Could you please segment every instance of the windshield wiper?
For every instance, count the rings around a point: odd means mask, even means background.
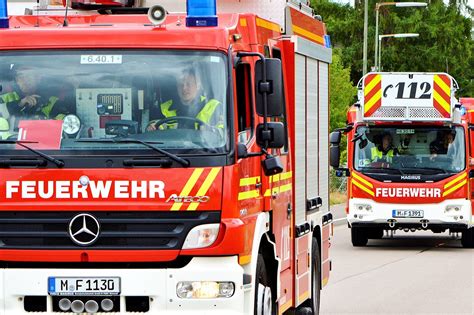
[[[422,171],[433,171],[437,173],[446,174],[448,174],[449,173],[445,170],[441,168],[423,167],[418,167],[414,168],[408,168],[409,172],[411,170],[413,170],[413,172],[417,172],[425,175],[429,175],[425,172]],[[406,170],[407,170],[407,168],[403,169]]]
[[[16,144],[22,147],[51,162],[55,164],[59,167],[63,167],[65,164],[64,162],[53,157],[42,152],[32,148],[26,145],[25,143],[37,143],[39,142],[31,141],[11,140],[0,140],[0,144]]]
[[[136,139],[122,138],[117,139],[112,137],[111,139],[81,139],[75,140],[75,142],[94,143],[134,143],[141,144],[155,151],[168,157],[186,167],[190,166],[190,162],[176,155],[166,151],[153,145],[154,144],[161,144],[161,142],[149,142]]]
[[[399,174],[403,174],[403,173],[400,169],[394,168],[382,168],[368,167],[364,167],[359,170],[359,171],[363,172],[363,173],[367,171],[367,172],[374,173],[384,173]]]

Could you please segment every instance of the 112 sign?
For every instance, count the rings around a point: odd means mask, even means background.
[[[404,82],[400,82],[396,85],[390,84],[386,86],[383,92],[383,98],[400,99],[431,99],[432,93],[432,87],[431,83],[427,82],[414,82],[407,84]]]

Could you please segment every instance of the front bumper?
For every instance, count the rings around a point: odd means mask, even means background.
[[[209,314],[246,314],[244,308],[243,269],[239,264],[236,256],[230,257],[194,257],[189,264],[182,268],[176,269],[32,269],[19,268],[15,269],[0,269],[0,314],[32,314],[24,310],[24,296],[43,296],[47,298],[47,313],[53,313],[52,297],[48,295],[48,277],[121,277],[120,311],[112,314],[127,314],[126,309],[126,297],[135,296],[149,296],[149,311],[143,314],[178,314],[182,315]],[[232,281],[235,285],[235,293],[231,298],[210,299],[180,299],[176,293],[176,284],[181,281]]]
[[[474,224],[472,216],[471,203],[469,200],[461,199],[451,199],[435,204],[402,204],[380,203],[375,202],[369,199],[354,198],[349,200],[349,212],[346,216],[350,226],[375,226],[388,229],[405,228],[416,228],[421,227],[443,229],[463,229],[470,228]],[[395,218],[391,215],[393,210],[423,210],[424,214],[423,218]],[[445,211],[446,207],[452,205],[459,206],[460,211]],[[364,210],[359,210],[359,205],[370,205],[371,211]]]

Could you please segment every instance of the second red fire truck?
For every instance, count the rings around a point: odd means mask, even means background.
[[[383,238],[384,231],[402,230],[407,231],[430,230],[436,233],[447,231],[461,234],[461,244],[471,249],[474,245],[474,230],[471,179],[473,175],[471,159],[472,155],[472,105],[462,106],[455,96],[458,85],[452,77],[444,73],[369,73],[359,81],[358,103],[351,107],[348,114],[348,126],[331,134],[332,152],[332,165],[337,168],[340,175],[348,175],[348,191],[347,218],[354,246],[365,246],[369,239]],[[339,169],[339,143],[342,132],[348,135],[348,169]]]

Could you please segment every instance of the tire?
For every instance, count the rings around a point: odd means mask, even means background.
[[[474,228],[470,228],[462,232],[462,234],[461,243],[464,248],[474,248]]]
[[[367,231],[363,228],[355,227],[351,227],[351,240],[354,247],[362,247],[367,245],[368,241]]]
[[[318,243],[316,239],[312,237],[312,290],[310,303],[310,307],[313,315],[318,315],[320,314],[321,278],[321,264],[320,251]]]
[[[255,281],[254,315],[277,315],[277,309],[271,289],[271,283],[266,268],[264,259],[262,254],[259,254],[257,260],[256,276]]]
[[[370,228],[369,230],[368,228],[367,235],[368,239],[381,239],[383,238],[384,230],[381,228]]]

